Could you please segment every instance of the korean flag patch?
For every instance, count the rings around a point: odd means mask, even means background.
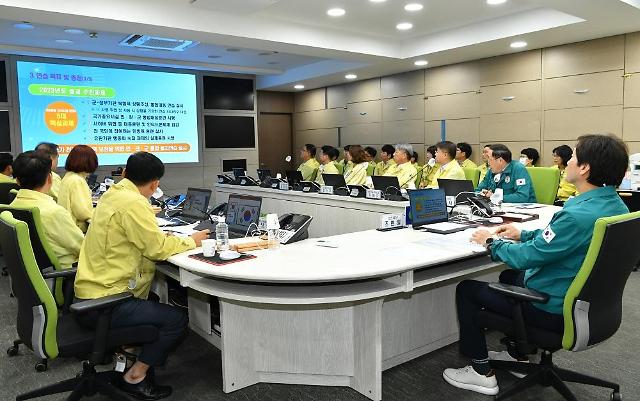
[[[526,179],[522,178],[516,180],[516,184],[517,186],[521,186],[526,184]]]
[[[544,240],[548,243],[549,243],[553,240],[556,235],[549,225],[543,231],[542,235]]]

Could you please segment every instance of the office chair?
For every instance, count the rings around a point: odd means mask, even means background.
[[[487,328],[504,332],[514,343],[521,354],[531,354],[538,348],[543,349],[539,364],[516,362],[490,361],[493,368],[519,372],[528,374],[512,386],[502,391],[496,396],[496,400],[503,400],[537,383],[553,386],[566,400],[573,401],[577,400],[564,382],[587,384],[612,389],[611,400],[621,401],[619,384],[560,368],[553,363],[552,354],[561,349],[577,352],[599,344],[615,334],[621,324],[622,314],[622,297],[625,285],[632,269],[640,257],[640,247],[628,246],[628,238],[640,237],[640,212],[621,215],[598,219],[595,224],[593,236],[583,264],[569,288],[564,300],[564,332],[553,332],[527,325],[523,318],[521,307],[523,302],[547,302],[548,296],[533,290],[497,283],[488,284],[490,288],[513,299],[512,317],[505,317],[486,310],[479,313],[479,321]]]
[[[11,190],[18,190],[20,185],[13,183],[0,183],[0,204],[8,204],[12,202],[16,195]],[[8,275],[6,266],[3,265],[1,275],[6,276]]]
[[[553,205],[557,195],[560,179],[560,170],[552,167],[526,167],[531,179],[538,203]]]
[[[47,287],[44,279],[63,277],[74,277],[75,269],[42,273],[38,267],[29,239],[29,229],[27,224],[14,218],[10,212],[5,211],[0,214],[0,240],[5,246],[5,257],[14,285],[15,295],[18,301],[17,328],[18,334],[23,343],[40,357],[50,359],[61,357],[90,357],[82,363],[82,371],[78,376],[16,396],[17,401],[25,400],[48,395],[72,391],[67,400],[78,400],[85,396],[89,396],[100,393],[117,400],[127,401],[128,397],[115,389],[112,384],[120,375],[114,371],[96,372],[95,366],[104,363],[105,357],[120,346],[132,343],[132,339],[140,343],[154,341],[159,334],[154,326],[136,326],[114,329],[110,328],[110,316],[112,308],[134,297],[129,293],[122,293],[74,304],[70,307],[71,313],[64,315],[59,314],[53,296]],[[75,316],[89,312],[100,312],[95,331],[79,325]],[[18,354],[18,343],[8,350],[9,357]]]
[[[375,168],[375,164],[369,164],[369,166],[367,168],[367,176],[372,176],[374,174]]]
[[[474,188],[477,188],[479,184],[480,174],[480,170],[477,168],[464,168],[463,166],[464,175],[465,173],[465,178],[472,181]]]

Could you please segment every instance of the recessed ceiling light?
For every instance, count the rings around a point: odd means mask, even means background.
[[[334,17],[337,17],[345,15],[346,11],[344,9],[340,8],[332,8],[327,11],[327,15]]]
[[[417,66],[424,66],[428,64],[428,61],[426,60],[418,60],[413,63]]]
[[[260,56],[268,56],[276,54],[278,54],[278,52],[276,51],[264,51],[266,52],[261,52],[257,54]]]
[[[382,3],[387,1],[385,0],[369,0],[370,2],[377,3]]]
[[[223,56],[217,55],[209,55],[206,57],[213,59],[221,58]]]
[[[486,3],[489,5],[497,5],[505,3],[508,0],[486,0]]]
[[[72,40],[64,39],[56,39],[55,42],[61,44],[73,44],[74,42]]]
[[[345,78],[348,79],[353,80],[351,79],[356,79],[357,77],[357,75],[355,74],[349,74],[345,75]]]
[[[236,48],[227,48],[226,51],[229,52],[238,52],[242,49]]]
[[[80,35],[85,33],[85,31],[78,29],[73,28],[69,28],[64,30],[65,33],[76,35]]]
[[[419,11],[423,9],[423,5],[418,3],[408,3],[410,4],[406,4],[404,8],[406,11],[413,12]]]
[[[294,85],[294,89],[296,89],[300,90],[305,88],[305,86],[301,84],[296,84],[298,85]]]
[[[517,42],[512,42],[510,45],[511,48],[522,48],[527,46],[527,42],[523,41],[515,41]]]
[[[266,63],[269,65],[276,65],[279,63],[275,61],[270,61]]]
[[[404,22],[397,24],[396,27],[399,30],[409,30],[413,28],[413,24],[408,22]]]
[[[17,29],[26,30],[30,30],[35,28],[31,23],[24,21],[23,21],[19,23],[15,23],[13,26]]]

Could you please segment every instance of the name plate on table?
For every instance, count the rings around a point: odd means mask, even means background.
[[[271,188],[274,189],[278,189],[279,185],[279,182],[274,182],[272,183],[271,184]]]
[[[381,190],[371,189],[367,189],[366,192],[366,198],[371,199],[382,199],[382,192]]]
[[[403,226],[403,216],[400,214],[385,214],[380,217],[380,229],[386,229]]]
[[[305,192],[310,192],[311,188],[312,187],[305,186],[307,187],[303,187],[302,191]]]
[[[358,197],[360,194],[360,189],[358,188],[354,188],[350,189],[350,196],[353,197]]]
[[[279,185],[279,189],[282,190],[288,191],[289,190],[289,186],[288,182],[280,182]]]
[[[456,204],[456,197],[454,196],[446,196],[446,205],[449,207],[454,207]]]
[[[320,187],[320,191],[319,192],[323,194],[332,194],[334,193],[333,188],[333,186],[330,186],[324,185]]]

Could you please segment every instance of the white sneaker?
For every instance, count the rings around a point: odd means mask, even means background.
[[[495,375],[489,377],[479,374],[470,365],[463,368],[456,369],[450,368],[444,370],[443,377],[448,383],[458,388],[474,391],[486,395],[498,395],[499,389]]]
[[[529,360],[524,361],[520,361],[513,357],[506,351],[489,351],[488,356],[490,360],[506,361],[511,362],[516,362],[529,363]],[[526,376],[526,374],[514,371],[509,371],[512,375],[518,378],[522,378]]]

